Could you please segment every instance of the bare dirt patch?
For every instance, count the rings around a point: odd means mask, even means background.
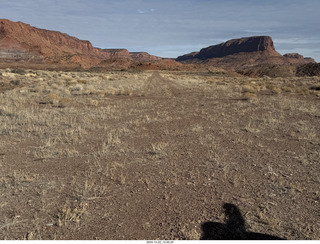
[[[221,74],[173,72],[118,72],[98,73],[76,72],[54,72],[28,70],[24,73],[14,73],[10,70],[1,70],[0,83],[4,88],[0,90],[0,164],[1,168],[0,181],[0,239],[224,239],[227,233],[236,238],[256,237],[294,239],[319,239],[319,175],[320,115],[318,90],[310,88],[319,86],[319,78],[263,78],[233,77]]]

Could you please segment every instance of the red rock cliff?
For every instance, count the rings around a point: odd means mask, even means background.
[[[96,65],[104,60],[111,59],[134,59],[127,49],[101,49],[93,47],[89,41],[79,40],[79,39],[57,31],[51,31],[37,28],[21,22],[14,22],[4,19],[0,19],[0,59],[13,60],[27,60],[31,62],[35,60],[47,63],[55,63],[59,64],[68,63],[74,63],[86,68]],[[151,60],[154,60],[153,56],[148,54]]]
[[[0,22],[0,47],[25,49],[29,51],[38,52],[38,54],[50,55],[53,51],[57,54],[64,52],[70,52],[85,54],[92,54],[97,52],[93,47],[89,41],[83,41],[76,38],[60,32],[54,31],[50,31],[33,27],[27,24],[20,22],[14,22],[7,20],[2,19]]]

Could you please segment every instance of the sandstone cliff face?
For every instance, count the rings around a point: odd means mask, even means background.
[[[3,61],[19,61],[38,62],[60,64],[68,64],[72,63],[80,66],[83,68],[89,68],[100,63],[105,60],[127,59],[131,60],[135,58],[135,55],[131,55],[127,49],[101,49],[93,47],[89,41],[79,40],[79,39],[57,31],[52,31],[36,28],[21,22],[14,22],[4,19],[0,19],[0,59]],[[155,60],[155,57],[148,54],[142,55],[144,60]]]
[[[130,54],[128,50],[126,49],[102,49],[103,54],[103,58],[106,59],[130,59]]]
[[[204,64],[223,68],[233,70],[241,69],[245,67],[263,64],[278,64],[303,63],[314,62],[314,60],[308,58],[306,59],[302,56],[298,54],[288,54],[283,56],[276,51],[271,37],[267,36],[256,36],[250,37],[230,40],[224,43],[207,47],[202,49],[198,52],[191,53],[178,57],[176,60],[183,63]]]
[[[42,61],[43,57],[38,55],[35,55],[29,52],[22,50],[11,48],[13,49],[7,48],[9,49],[0,49],[0,59],[5,60],[24,60],[26,61],[31,60],[38,61]]]

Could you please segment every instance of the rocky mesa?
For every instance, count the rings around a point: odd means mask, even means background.
[[[282,55],[276,51],[272,38],[268,36],[257,36],[234,39],[228,41],[217,45],[213,45],[191,53],[180,56],[176,59],[166,59],[148,54],[147,52],[130,52],[126,49],[102,49],[93,47],[90,41],[82,40],[57,31],[53,31],[37,28],[21,22],[15,22],[5,19],[0,19],[0,63],[1,67],[16,67],[50,69],[109,69],[146,69],[195,70],[212,68],[229,70],[234,71],[241,71],[254,66],[268,64],[277,65],[294,64],[299,65],[311,63],[317,63],[311,58],[305,58],[301,55],[296,53],[291,53]]]
[[[275,51],[274,45],[271,37],[267,36],[256,36],[254,37],[250,37],[230,40],[226,42],[217,45],[213,45],[202,49],[198,52],[193,52],[189,54],[178,57],[177,60],[180,61],[189,60],[187,59],[194,58],[204,60],[212,58],[219,58],[239,53],[265,52],[267,52],[271,55],[277,56],[281,55]]]
[[[89,68],[100,63],[105,60],[109,60],[126,59],[136,61],[144,60],[142,61],[160,60],[161,58],[144,53],[139,54],[135,53],[131,53],[126,49],[102,49],[93,47],[89,41],[82,40],[57,31],[53,31],[37,28],[21,22],[15,22],[5,19],[0,19],[0,61],[11,62],[19,62],[38,63],[55,64],[68,65],[72,64],[84,68]]]
[[[213,65],[219,67],[227,69],[235,70],[250,66],[252,66],[266,63],[271,64],[281,64],[298,63],[302,64],[306,63],[315,62],[312,58],[305,58],[301,55],[297,54],[288,54],[284,56],[276,51],[274,45],[272,38],[268,36],[255,36],[251,37],[247,37],[238,39],[233,39],[217,45],[213,45],[202,49],[198,52],[194,52],[180,56],[175,60],[184,63],[189,63]]]

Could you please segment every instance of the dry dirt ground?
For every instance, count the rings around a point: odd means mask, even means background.
[[[319,175],[320,171],[320,105],[320,78],[252,78],[210,73],[162,72],[110,72],[106,73],[38,71],[5,69],[0,71],[0,239],[116,239],[223,239],[234,234],[254,232],[263,237],[291,239],[320,239]]]

